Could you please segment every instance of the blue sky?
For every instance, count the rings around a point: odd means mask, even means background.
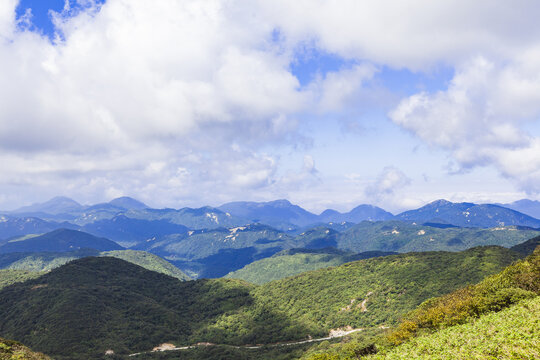
[[[154,206],[185,206],[218,205],[226,201],[288,199],[316,212],[329,207],[345,211],[361,203],[371,203],[395,212],[441,198],[457,201],[508,202],[523,198],[539,199],[540,185],[540,27],[536,22],[539,5],[531,0],[512,6],[501,0],[476,5],[466,1],[364,2],[345,0],[337,8],[332,1],[275,1],[213,0],[209,1],[87,0],[9,0],[0,5],[0,67],[0,160],[11,170],[0,175],[0,208],[8,209],[64,194],[84,203],[98,202],[124,195],[136,197]]]

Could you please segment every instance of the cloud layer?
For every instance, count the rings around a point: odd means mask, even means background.
[[[137,196],[156,205],[198,204],[243,198],[289,196],[311,184],[320,188],[327,174],[320,174],[304,145],[310,143],[301,129],[309,119],[329,114],[342,121],[352,108],[369,107],[365,100],[384,67],[429,73],[441,66],[456,69],[448,88],[435,92],[413,94],[388,111],[393,122],[434,147],[446,149],[460,169],[492,165],[527,192],[540,192],[540,136],[529,128],[540,116],[540,27],[536,24],[540,6],[536,1],[520,1],[510,4],[504,1],[391,1],[319,0],[277,1],[213,0],[108,0],[102,5],[86,0],[87,8],[75,14],[68,10],[53,15],[58,35],[52,43],[48,37],[26,29],[15,18],[16,0],[0,1],[0,115],[0,162],[10,170],[0,173],[0,185],[5,190],[0,205],[56,195],[60,192],[87,201],[124,194]],[[315,77],[309,85],[302,87],[290,68],[305,47],[337,56],[353,64]],[[273,149],[286,146],[306,152],[304,162],[291,172],[281,171],[281,160]],[[380,164],[388,167],[377,185],[365,185],[381,194],[390,194],[382,184],[400,171],[387,164]],[[330,181],[319,196],[338,196],[327,191],[337,184]]]

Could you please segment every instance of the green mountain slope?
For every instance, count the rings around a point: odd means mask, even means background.
[[[170,235],[146,241],[133,248],[152,252],[169,260],[192,277],[221,277],[232,271],[236,270],[256,260],[270,256],[286,248],[293,248],[297,244],[292,237],[280,231],[265,225],[254,224],[238,227],[190,231],[184,234]]]
[[[225,276],[227,278],[232,278],[241,279],[256,284],[263,284],[272,281],[299,274],[303,272],[341,265],[345,263],[374,257],[390,255],[394,255],[397,253],[375,251],[356,254],[350,252],[346,252],[330,248],[317,250],[297,249],[285,250],[271,257],[256,261],[240,269]]]
[[[0,254],[0,269],[4,269],[23,270],[37,272],[49,271],[73,260],[93,256],[109,256],[119,258],[150,270],[165,274],[183,280],[191,279],[184,273],[166,260],[148,252],[131,250],[119,250],[103,252],[92,249],[83,249],[71,252],[48,252],[26,253],[16,253]]]
[[[327,336],[330,329],[347,326],[364,328],[395,323],[397,319],[428,298],[443,294],[497,272],[520,256],[516,253],[502,247],[481,247],[458,253],[434,252],[403,254],[362,260],[332,268],[314,271],[256,286],[237,280],[219,279],[182,282],[172,278],[111,257],[96,258],[92,257],[73,261],[36,279],[6,287],[0,291],[0,334],[23,342],[58,359],[86,359],[101,358],[106,350],[111,349],[120,354],[151,350],[156,345],[167,342],[177,345],[187,345],[203,341],[228,345],[267,344]],[[224,359],[209,346],[207,359]]]
[[[172,264],[160,257],[144,251],[128,250],[118,250],[114,251],[102,252],[98,255],[118,258],[140,266],[148,270],[157,272],[177,278],[181,280],[190,280],[191,278]]]
[[[521,254],[525,256],[532,254],[537,247],[540,246],[540,236],[535,237],[512,247],[510,249]]]
[[[437,227],[417,225],[399,221],[369,222],[365,221],[339,234],[336,240],[338,248],[355,252],[370,251],[376,250],[381,251],[395,251],[399,252],[422,251],[459,251],[476,246],[489,245],[497,245],[507,247],[514,246],[540,234],[540,231],[512,226],[486,229],[472,228],[450,228],[442,229]]]
[[[50,360],[50,358],[43,354],[34,352],[25,346],[18,342],[4,339],[0,338],[0,360]]]
[[[487,314],[474,321],[439,331],[433,334],[416,338],[387,352],[367,357],[369,359],[418,359],[422,358],[443,359],[540,359],[540,296],[522,302],[500,312]]]
[[[406,312],[413,309],[426,299],[449,292],[470,283],[476,283],[488,275],[496,273],[519,257],[516,253],[501,247],[480,247],[457,253],[437,252],[412,253],[368,259],[342,265],[338,267],[319,270],[305,273],[289,278],[271,282],[255,289],[254,294],[257,300],[266,307],[282,310],[290,316],[316,328],[325,330],[344,326],[367,327],[393,324]]]
[[[91,257],[73,261],[36,279],[6,287],[0,293],[0,333],[7,337],[19,340],[33,348],[51,355],[56,359],[101,359],[106,350],[111,349],[120,354],[151,349],[158,344],[172,340],[188,342],[191,336],[200,328],[207,326],[215,317],[227,312],[250,304],[249,287],[236,281],[226,280],[180,282],[174,278],[150,271],[116,258],[106,257],[99,258]]]
[[[149,239],[133,247],[133,249],[149,251],[165,258],[194,278],[209,278],[220,277],[237,270],[255,261],[267,258],[281,251],[296,248],[318,249],[332,247],[355,253],[370,251],[399,252],[422,251],[461,251],[472,247],[486,245],[498,245],[509,247],[520,243],[539,235],[540,231],[525,228],[511,227],[503,227],[488,229],[466,228],[442,228],[411,224],[399,221],[391,221],[371,222],[365,221],[342,232],[323,226],[308,229],[294,237],[281,231],[265,225],[257,224],[235,227],[188,231],[187,233],[173,234]]]
[[[509,323],[487,327],[489,336],[485,336],[485,326],[475,330],[477,318],[486,316],[503,319],[505,315],[500,315],[496,313],[524,300],[537,298],[540,293],[540,247],[534,253],[522,260],[515,262],[498,273],[487,277],[479,283],[462,288],[443,296],[429,299],[404,317],[396,328],[392,329],[383,337],[367,339],[355,339],[351,342],[335,344],[319,351],[312,352],[305,357],[310,360],[349,359],[361,353],[367,354],[377,353],[376,358],[439,358],[443,359],[466,358],[535,358],[534,348],[527,339],[534,339],[536,335],[526,333],[532,326],[538,328],[540,317],[537,311],[532,324],[527,320],[519,326]],[[466,335],[467,342],[451,342],[445,334],[454,334],[456,331],[470,332]],[[480,346],[474,351],[466,344],[471,344],[475,347],[480,344],[473,338],[484,339],[487,346]],[[504,334],[504,342],[497,338],[499,334]],[[512,354],[518,348],[525,351]],[[503,349],[496,345],[504,343]],[[455,325],[469,324],[455,328]],[[520,357],[526,354],[533,356]],[[509,349],[511,353],[504,353]],[[487,320],[488,324],[493,320]],[[466,353],[460,353],[465,349]]]
[[[0,270],[0,289],[15,283],[23,282],[28,280],[36,278],[44,274],[44,272],[38,272],[22,270],[15,270],[10,269],[6,270]]]

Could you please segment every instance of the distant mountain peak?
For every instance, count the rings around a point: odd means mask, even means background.
[[[441,206],[453,204],[454,203],[445,199],[439,199],[434,201],[426,205],[439,206]]]
[[[116,198],[110,201],[109,204],[119,207],[121,207],[130,210],[138,210],[147,208],[149,207],[145,204],[133,198],[125,196],[117,198]]]
[[[292,204],[289,200],[285,199],[278,199],[276,200],[270,201],[265,204],[270,205],[272,205],[280,207],[288,207],[292,205]]]
[[[22,207],[12,212],[17,213],[22,213],[41,212],[51,214],[57,214],[69,212],[74,211],[80,211],[84,208],[81,204],[74,200],[68,197],[62,196],[57,196],[45,202],[41,203],[35,203],[31,205]]]
[[[414,210],[409,210],[397,215],[397,219],[408,221],[415,221],[425,223],[443,223],[467,227],[496,227],[508,225],[515,225],[526,226],[536,228],[540,227],[540,220],[534,218],[521,212],[496,204],[477,204],[466,202],[453,203],[449,201],[441,199],[430,203]]]

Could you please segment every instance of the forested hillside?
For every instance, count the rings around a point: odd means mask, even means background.
[[[486,278],[478,284],[465,287],[440,297],[431,298],[403,317],[398,326],[389,330],[385,335],[367,339],[359,337],[350,342],[311,349],[305,358],[312,360],[334,360],[355,358],[360,354],[375,354],[368,358],[380,359],[439,358],[444,359],[465,358],[530,359],[538,357],[540,346],[538,342],[540,317],[539,307],[540,283],[540,247],[533,254]]]
[[[107,256],[119,258],[153,271],[159,272],[183,280],[191,279],[187,275],[170,263],[156,255],[144,251],[126,250],[119,250],[102,252],[92,249],[84,249],[68,252],[48,252],[14,253],[0,254],[0,269],[7,269],[37,272],[49,271],[73,260],[93,256]]]
[[[285,250],[271,257],[256,261],[234,272],[229,273],[226,277],[240,279],[256,284],[263,284],[267,282],[299,274],[303,272],[334,266],[338,266],[345,263],[379,256],[396,255],[397,253],[391,252],[373,251],[356,254],[351,252],[341,251],[334,248],[326,248],[322,249],[297,249]]]

